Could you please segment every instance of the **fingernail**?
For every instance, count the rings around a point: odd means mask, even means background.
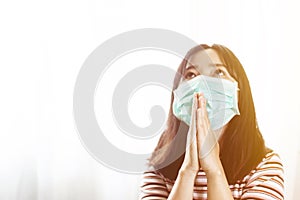
[[[202,97],[201,100],[200,99],[201,102],[202,107],[204,105],[204,101]]]
[[[202,96],[199,96],[198,99],[200,102],[201,103]]]

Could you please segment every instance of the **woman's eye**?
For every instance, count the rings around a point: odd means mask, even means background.
[[[223,71],[224,70],[218,69],[215,71],[216,75],[220,76],[224,76],[225,75]]]
[[[189,72],[185,75],[185,78],[189,78],[187,79],[194,78],[196,76],[195,73]]]

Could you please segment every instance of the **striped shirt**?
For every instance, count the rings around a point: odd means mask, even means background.
[[[283,166],[280,157],[275,152],[269,152],[263,159],[256,168],[252,170],[249,174],[244,177],[242,181],[239,181],[235,184],[229,186],[230,189],[235,200],[236,199],[249,199],[280,200],[284,199],[284,181]],[[144,172],[142,178],[140,185],[140,189],[139,200],[166,200],[170,193],[175,182],[175,180],[171,180],[165,177],[160,173],[156,171],[150,170]],[[207,179],[204,171],[200,170],[197,175],[195,179],[193,194],[193,200],[203,200],[207,199]]]

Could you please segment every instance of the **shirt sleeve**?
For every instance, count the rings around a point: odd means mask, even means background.
[[[256,170],[250,177],[245,186],[242,194],[241,199],[253,199],[276,200],[284,200],[284,175],[283,166],[278,154],[273,153],[266,157],[258,166]]]
[[[153,171],[147,171],[143,173],[142,178],[140,185],[140,189],[139,198],[141,200],[167,200],[169,193],[167,189],[166,184],[162,176],[158,174]]]

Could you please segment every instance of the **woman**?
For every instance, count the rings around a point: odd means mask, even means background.
[[[221,45],[198,45],[189,51],[179,66],[174,82],[170,109],[166,129],[161,136],[156,148],[149,159],[149,170],[145,171],[142,178],[140,198],[144,200],[163,199],[174,200],[203,199],[216,200],[237,199],[284,199],[284,190],[283,169],[281,161],[277,153],[266,147],[264,141],[257,124],[255,110],[248,80],[242,65],[233,53],[227,48]],[[223,86],[216,88],[218,84]]]

